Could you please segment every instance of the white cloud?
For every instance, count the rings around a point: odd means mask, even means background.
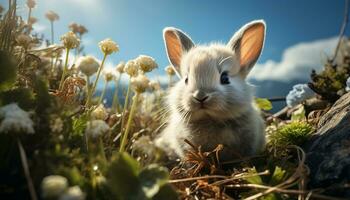
[[[33,25],[33,30],[37,33],[43,33],[47,28],[48,27],[42,24],[36,23]]]
[[[304,80],[308,79],[311,71],[313,68],[317,71],[321,70],[323,66],[322,58],[325,59],[325,53],[328,55],[332,55],[332,54],[337,42],[338,37],[332,37],[332,38],[316,40],[316,41],[298,43],[285,49],[282,55],[281,61],[268,60],[264,63],[259,63],[254,67],[249,75],[249,79],[262,80],[273,80],[286,82],[297,79],[300,80]]]

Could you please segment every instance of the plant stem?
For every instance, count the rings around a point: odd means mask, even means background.
[[[101,104],[103,101],[104,96],[108,85],[108,81],[106,81],[103,89],[98,103],[97,105]]]
[[[117,80],[115,82],[115,90],[112,103],[112,108],[113,110],[116,109],[116,113],[119,113],[120,111],[119,107],[118,92],[120,81],[120,75]]]
[[[51,21],[51,44],[54,44],[54,28],[53,21]]]
[[[87,97],[90,99],[87,100],[86,107],[90,106],[91,100],[92,97],[95,91],[98,81],[99,77],[104,65],[105,59],[106,61],[107,54],[104,54],[104,56],[100,67],[99,67],[97,75],[91,90],[90,93],[91,94]]]
[[[131,82],[131,78],[129,78],[129,80],[127,92],[125,98],[124,106],[122,116],[121,128],[121,132],[123,132],[123,129],[125,121],[125,114],[127,109],[129,96],[130,91],[131,87],[130,88]]]
[[[172,82],[172,75],[169,75],[169,82],[168,86],[170,89]]]
[[[87,96],[87,100],[86,104],[90,104],[90,102],[87,102],[91,99],[89,97],[90,95],[90,91],[91,93],[90,89],[91,91],[90,86],[90,76],[86,76],[86,80],[87,84],[86,82]]]
[[[25,151],[24,150],[23,146],[19,138],[17,138],[17,143],[19,150],[22,164],[25,176],[27,181],[28,187],[31,197],[32,200],[37,200],[37,197],[34,186],[32,179],[30,175],[29,166],[28,168],[28,163]]]
[[[122,137],[121,144],[119,152],[124,152],[126,143],[130,129],[131,125],[131,122],[134,114],[138,99],[139,95],[139,93],[135,93],[133,101],[131,108],[130,115],[129,113],[126,129],[124,135]]]
[[[28,18],[27,21],[27,25],[29,25],[28,32],[29,33],[30,33],[32,28],[32,24],[29,24],[30,22],[30,20],[32,9],[33,8],[29,8]]]
[[[63,71],[60,82],[59,87],[60,92],[62,89],[65,78],[67,71],[68,65],[68,61],[69,53],[70,49],[68,48],[66,48],[66,52],[65,63]]]

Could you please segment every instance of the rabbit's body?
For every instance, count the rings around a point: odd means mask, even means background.
[[[170,113],[166,126],[160,137],[156,140],[156,144],[164,149],[169,155],[182,158],[186,150],[192,148],[183,141],[186,139],[197,146],[201,146],[203,151],[209,151],[214,150],[220,143],[224,147],[220,154],[220,160],[226,160],[253,155],[262,150],[265,144],[264,123],[259,113],[253,106],[253,93],[250,85],[246,83],[245,78],[251,67],[256,61],[261,51],[262,43],[260,49],[254,49],[247,54],[253,54],[254,58],[246,57],[242,57],[244,52],[239,43],[245,43],[244,36],[246,32],[239,32],[239,36],[234,36],[231,40],[228,45],[217,44],[213,44],[206,46],[195,46],[188,36],[176,29],[165,29],[165,38],[168,55],[170,60],[177,70],[181,72],[182,79],[171,88],[167,97],[167,103]],[[263,22],[259,22],[256,28],[261,32],[260,25],[263,25],[263,35],[265,30]],[[243,27],[245,31],[251,27],[255,28],[255,24],[249,24]],[[236,48],[240,48],[239,53]],[[261,39],[257,38],[258,43]]]

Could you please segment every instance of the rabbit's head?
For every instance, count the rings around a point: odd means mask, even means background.
[[[251,107],[253,97],[251,88],[244,80],[258,59],[263,47],[265,35],[265,23],[261,19],[247,24],[237,31],[226,45],[220,44],[211,44],[207,46],[196,46],[189,37],[183,32],[175,28],[165,28],[163,34],[167,53],[169,60],[175,69],[178,75],[182,78],[170,91],[168,98],[168,103],[172,111],[177,113],[185,119],[190,121],[213,120],[219,120],[224,121],[238,116]]]

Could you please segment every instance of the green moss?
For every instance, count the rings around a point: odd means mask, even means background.
[[[277,147],[285,146],[290,145],[301,145],[310,137],[312,132],[314,130],[312,126],[305,122],[296,121],[292,122],[292,123],[284,125],[280,127],[269,135],[269,145]]]

